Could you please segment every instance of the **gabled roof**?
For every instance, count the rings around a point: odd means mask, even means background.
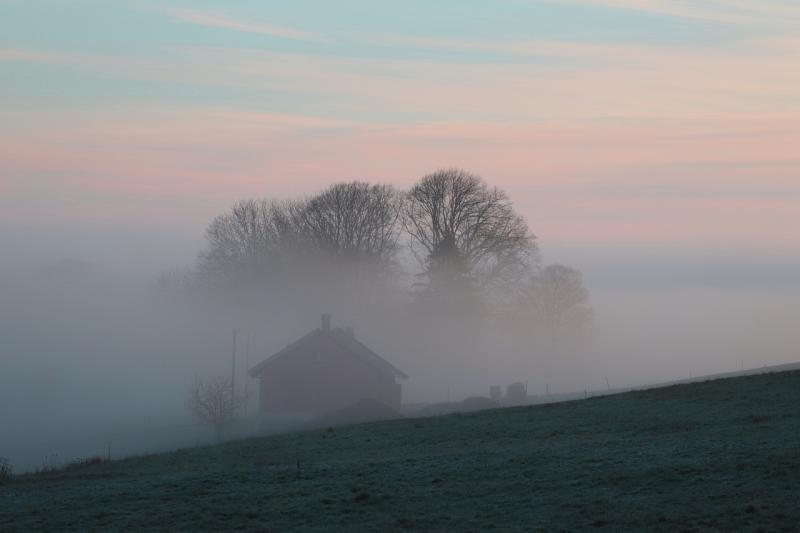
[[[368,363],[371,364],[384,373],[407,380],[408,376],[354,337],[354,336],[340,329],[334,329],[328,333],[348,350],[357,355]]]
[[[409,377],[350,334],[338,328],[327,330],[318,328],[290,344],[252,368],[248,372],[251,377],[255,377],[274,362],[291,354],[308,342],[321,336],[327,342],[335,343],[382,373],[405,379]]]

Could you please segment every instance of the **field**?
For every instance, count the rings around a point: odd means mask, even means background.
[[[248,529],[269,531],[418,529],[425,530],[664,530],[796,530],[800,525],[800,371],[794,371],[703,382],[546,405],[374,423],[239,441],[221,445],[68,468],[58,472],[22,476],[0,487],[0,531],[71,530],[192,530]]]

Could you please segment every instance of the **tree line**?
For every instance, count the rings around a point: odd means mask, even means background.
[[[504,191],[488,185],[482,177],[460,169],[445,169],[426,175],[405,192],[385,184],[373,184],[357,181],[335,184],[318,193],[305,198],[286,200],[249,199],[240,201],[212,221],[205,231],[206,247],[200,252],[195,269],[161,278],[164,285],[180,284],[219,291],[276,287],[300,280],[321,279],[333,284],[367,279],[394,282],[404,278],[413,305],[430,310],[447,310],[480,315],[523,312],[549,328],[582,327],[592,318],[580,272],[564,265],[540,266],[537,239]]]

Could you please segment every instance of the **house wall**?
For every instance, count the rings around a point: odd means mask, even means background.
[[[401,402],[401,385],[394,382],[394,378],[386,375],[324,336],[319,336],[310,339],[291,353],[286,354],[263,370],[260,377],[260,404],[262,412],[273,413],[320,413],[343,408],[365,398],[376,399],[398,410]]]

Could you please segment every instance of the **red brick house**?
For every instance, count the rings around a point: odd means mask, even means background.
[[[352,329],[331,328],[330,315],[323,315],[321,327],[292,343],[249,370],[249,375],[260,380],[259,403],[262,412],[279,414],[298,413],[308,414],[325,412],[349,406],[363,399],[375,399],[395,409],[399,409],[401,402],[401,386],[395,378],[408,378],[405,374],[356,339]]]

